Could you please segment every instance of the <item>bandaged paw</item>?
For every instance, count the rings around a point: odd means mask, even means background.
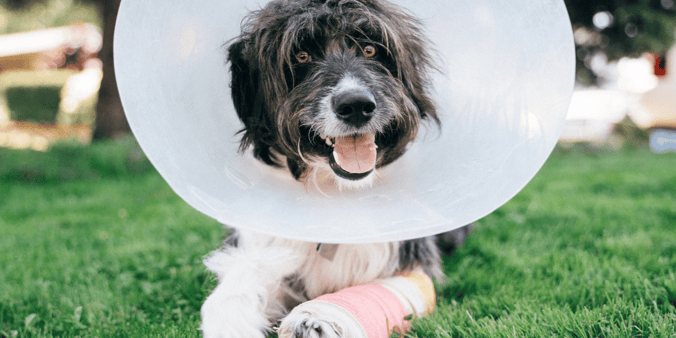
[[[339,334],[344,337],[365,338],[388,338],[393,332],[404,333],[410,329],[409,319],[413,317],[421,317],[435,310],[435,294],[432,280],[426,275],[420,272],[411,272],[400,276],[379,280],[373,283],[348,288],[331,294],[327,294],[297,306],[280,325],[279,338],[294,337],[305,337],[304,332],[311,332],[315,326],[319,329],[314,331],[319,337],[331,337]],[[327,328],[332,331],[327,333]]]

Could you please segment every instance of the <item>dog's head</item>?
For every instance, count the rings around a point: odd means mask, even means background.
[[[402,155],[410,142],[415,139],[421,123],[425,119],[439,123],[434,104],[429,96],[429,71],[434,68],[427,40],[423,37],[418,21],[398,7],[383,0],[274,0],[263,8],[250,14],[243,24],[241,35],[228,45],[228,59],[231,65],[233,103],[244,126],[240,149],[244,151],[252,145],[254,156],[270,165],[282,166],[284,161],[295,178],[301,180],[322,169],[332,174],[336,181],[351,182],[372,179],[375,169],[391,163]]]

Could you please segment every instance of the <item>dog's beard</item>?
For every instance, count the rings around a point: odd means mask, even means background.
[[[315,110],[308,109],[300,114],[302,123],[300,135],[298,154],[308,167],[309,178],[316,184],[329,179],[341,189],[361,189],[372,186],[376,173],[376,166],[379,158],[378,147],[376,141],[377,135],[382,134],[389,121],[382,108],[377,104],[375,97],[367,87],[354,77],[348,74],[320,100],[318,104],[313,105]],[[344,122],[336,114],[335,99],[342,96],[355,94],[361,94],[372,98],[375,107],[374,113],[367,123],[358,127]],[[307,141],[303,142],[304,137]]]
[[[380,107],[386,105],[381,94],[373,95],[370,89],[355,77],[347,73],[340,81],[320,103],[316,118],[304,122],[319,134],[323,142],[334,149],[327,155],[327,161],[334,174],[343,179],[357,181],[367,177],[375,168],[377,161],[378,147],[376,143],[376,135],[382,133],[389,120],[385,110],[391,107]],[[358,127],[342,122],[336,113],[335,98],[354,94],[363,96],[373,101],[374,110],[373,115],[365,125]]]

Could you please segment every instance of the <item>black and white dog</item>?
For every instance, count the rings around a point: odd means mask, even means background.
[[[241,35],[228,45],[228,56],[232,77],[232,97],[239,117],[244,124],[240,151],[252,150],[256,158],[271,166],[286,168],[300,182],[329,181],[342,189],[365,189],[377,179],[377,169],[396,161],[415,138],[422,123],[440,124],[435,107],[428,92],[430,85],[429,72],[435,69],[429,44],[423,35],[418,21],[399,7],[384,0],[273,0],[262,9],[252,12],[243,23]],[[228,239],[224,248],[211,254],[205,261],[207,268],[218,275],[219,284],[202,307],[202,330],[205,337],[263,337],[277,325],[281,325],[284,337],[350,337],[350,328],[321,313],[286,314],[297,304],[351,286],[393,276],[405,271],[421,268],[429,276],[442,278],[440,251],[437,243],[442,236],[387,243],[338,245],[330,258],[318,249],[318,244],[278,238],[236,229]],[[460,244],[472,227],[467,226],[445,236],[441,243],[451,248]]]

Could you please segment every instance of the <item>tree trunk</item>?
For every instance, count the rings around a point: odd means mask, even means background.
[[[99,56],[103,64],[103,76],[96,109],[96,118],[95,129],[93,135],[93,140],[100,140],[113,138],[121,136],[130,132],[130,128],[126,119],[120,99],[115,76],[113,62],[113,36],[118,10],[121,0],[103,0],[101,1],[96,1],[100,7],[103,18],[104,25],[103,32],[103,44]]]

